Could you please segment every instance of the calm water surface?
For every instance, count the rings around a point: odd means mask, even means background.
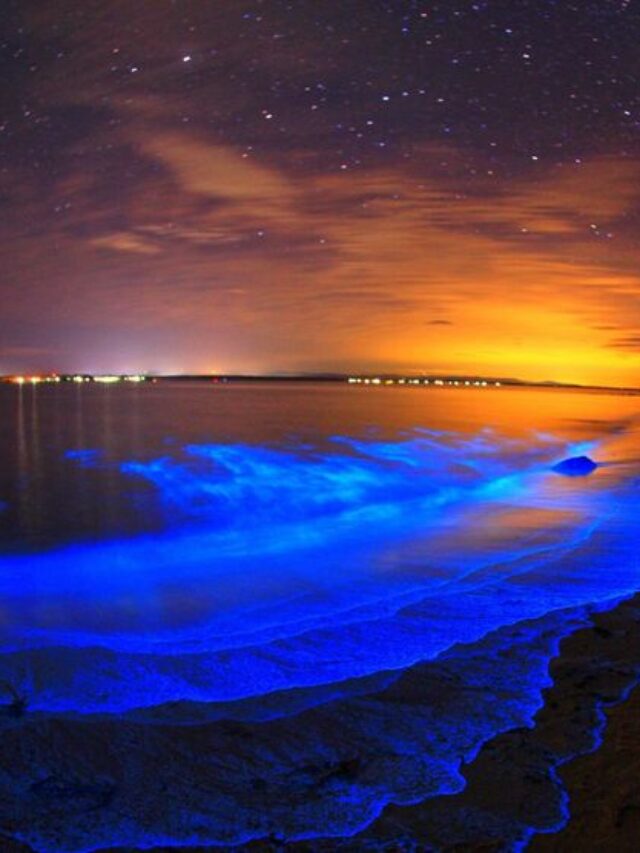
[[[252,385],[156,384],[143,386],[0,386],[0,496],[5,510],[0,515],[0,546],[4,552],[55,546],[61,542],[161,529],[172,523],[159,509],[147,484],[122,476],[118,466],[127,461],[146,461],[173,456],[186,444],[245,444],[250,447],[266,446],[301,453],[312,448],[337,449],[331,442],[335,436],[396,442],[418,428],[457,433],[470,437],[490,428],[503,437],[517,438],[536,446],[541,432],[557,438],[557,444],[599,440],[633,422],[640,413],[640,398],[595,393],[528,390],[356,389],[338,385]],[[460,463],[471,461],[461,448]]]

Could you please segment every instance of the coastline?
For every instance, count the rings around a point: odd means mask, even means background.
[[[537,853],[572,853],[577,850],[624,853],[635,849],[640,812],[637,777],[640,754],[639,720],[640,694],[640,593],[607,611],[594,613],[591,626],[575,630],[561,641],[559,653],[550,663],[551,685],[543,690],[543,702],[531,728],[511,728],[484,744],[473,761],[462,767],[466,787],[456,795],[436,796],[411,806],[388,805],[373,823],[351,838],[322,838],[289,843],[275,836],[235,846],[160,846],[149,848],[153,853],[221,851],[291,851],[295,853],[328,853],[332,851],[439,851],[469,853],[528,850]],[[0,828],[0,842],[5,853],[26,853],[35,849],[12,838],[10,825]],[[567,794],[571,801],[571,820],[546,835],[557,816],[558,804],[564,810]],[[95,847],[96,853],[137,853],[143,849],[133,846]],[[94,734],[108,740],[109,724],[97,725]],[[72,791],[65,806],[76,808]],[[522,832],[525,826],[536,826],[534,833]],[[102,808],[98,802],[91,802],[91,809]]]
[[[640,687],[636,685],[629,698],[606,710],[607,722],[603,745],[594,752],[578,758],[561,769],[560,774],[570,794],[573,818],[563,831],[550,835],[540,835],[534,838],[529,848],[532,853],[560,853],[579,850],[610,850],[611,841],[615,838],[615,849],[621,853],[630,853],[637,849],[637,840],[640,835],[640,794],[638,780],[640,765]]]
[[[330,839],[280,845],[258,842],[246,848],[255,851],[285,850],[300,853],[375,850],[475,853],[528,850],[534,853],[625,852],[637,849],[637,832],[640,822],[640,786],[637,782],[640,759],[639,715],[640,695],[640,593],[609,610],[592,615],[593,626],[581,628],[561,640],[560,654],[550,662],[552,685],[543,691],[544,703],[536,715],[532,729],[514,728],[485,743],[475,760],[461,769],[467,785],[458,795],[436,797],[411,806],[390,805],[364,832],[346,840]],[[553,818],[552,802],[558,798],[571,801],[571,819],[552,832],[544,830],[516,840],[512,836],[528,819]]]

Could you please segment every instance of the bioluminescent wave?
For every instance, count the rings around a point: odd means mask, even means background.
[[[29,695],[30,726],[55,716],[64,730],[80,717],[88,733],[107,725],[119,820],[103,808],[90,819],[72,816],[64,825],[65,851],[81,851],[102,845],[241,844],[271,835],[291,839],[352,835],[368,825],[389,802],[408,803],[461,789],[460,768],[496,733],[531,724],[549,680],[548,666],[563,636],[588,622],[590,614],[636,592],[639,580],[632,531],[640,497],[615,466],[598,468],[588,479],[562,478],[551,469],[560,459],[588,451],[605,463],[608,448],[566,443],[545,434],[518,441],[487,431],[474,436],[418,430],[393,442],[335,437],[322,445],[284,448],[238,444],[171,445],[162,458],[104,461],[98,453],[71,454],[68,465],[111,466],[123,482],[147,484],[146,498],[165,519],[165,531],[0,558],[2,678]],[[133,792],[155,773],[151,756],[156,755],[177,806],[155,813],[151,790]],[[54,851],[57,822],[46,815],[21,836],[42,851]],[[566,812],[561,790],[553,784],[550,811],[557,824]],[[37,757],[43,779],[54,773],[55,755]],[[147,732],[144,749],[132,733],[140,724]],[[188,744],[196,727],[200,738],[197,753]],[[206,781],[213,765],[218,787]],[[94,784],[85,797],[104,795]]]
[[[574,449],[546,437],[526,445],[488,433],[469,438],[432,432],[416,434],[395,443],[334,438],[331,451],[219,445],[189,446],[159,460],[122,462],[124,475],[151,481],[170,521],[164,534],[109,541],[0,560],[0,575],[7,612],[3,627],[3,646],[23,668],[33,656],[56,656],[56,676],[42,675],[33,702],[41,710],[121,712],[186,699],[199,702],[233,700],[296,687],[310,687],[411,665],[439,654],[457,642],[471,642],[501,626],[564,608],[625,595],[636,580],[627,563],[621,538],[612,537],[611,502],[593,485],[568,486],[548,470],[550,464]],[[581,549],[589,549],[589,561],[581,559]]]

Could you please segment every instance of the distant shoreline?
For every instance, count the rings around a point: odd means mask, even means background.
[[[311,383],[363,385],[367,387],[425,387],[469,389],[478,388],[520,388],[548,390],[572,390],[631,395],[640,395],[640,387],[611,386],[549,381],[529,381],[512,378],[474,375],[378,373],[346,374],[320,373],[296,374],[142,374],[135,375],[123,374],[94,374],[88,373],[68,374],[43,373],[34,375],[29,374],[0,376],[0,384],[25,384],[86,382],[100,384],[113,384],[134,382],[139,384],[177,382],[224,384],[254,383],[261,384],[292,383]]]

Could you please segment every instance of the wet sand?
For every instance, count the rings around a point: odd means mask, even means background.
[[[640,690],[635,687],[640,676],[640,595],[593,617],[593,627],[578,630],[562,642],[559,655],[551,663],[552,686],[544,691],[544,704],[535,717],[535,726],[505,732],[484,745],[476,759],[462,770],[467,784],[460,794],[436,797],[411,806],[388,806],[377,820],[364,831],[349,839],[320,839],[309,842],[289,843],[275,836],[238,847],[155,847],[155,853],[172,850],[196,853],[206,850],[289,851],[297,853],[327,853],[331,851],[476,851],[529,850],[535,853],[624,853],[635,849],[640,827]],[[102,804],[97,792],[82,794],[80,803],[72,790],[55,807],[95,810],[108,807],[108,796]],[[557,832],[527,837],[527,828],[549,826],[567,806],[565,790],[569,798],[570,821]],[[25,853],[34,849],[11,838],[11,822],[1,827],[0,848],[5,853]],[[103,853],[133,853],[134,847],[101,848]],[[32,746],[26,727],[22,747],[26,761]],[[109,737],[108,725],[101,733],[99,724],[94,733],[107,744]],[[357,766],[348,771],[359,773]]]
[[[640,688],[635,686],[640,675],[640,595],[609,612],[595,615],[594,627],[580,630],[563,640],[560,656],[551,662],[552,686],[544,692],[544,705],[536,716],[534,728],[508,731],[486,744],[474,762],[465,767],[466,788],[458,795],[435,798],[411,807],[389,806],[366,831],[348,840],[329,839],[299,844],[256,843],[247,848],[255,851],[283,849],[298,853],[377,850],[392,851],[470,851],[486,853],[524,848],[535,853],[629,853],[636,850],[640,827]],[[524,838],[520,827],[554,819],[552,805],[567,790],[571,818],[559,832]]]

